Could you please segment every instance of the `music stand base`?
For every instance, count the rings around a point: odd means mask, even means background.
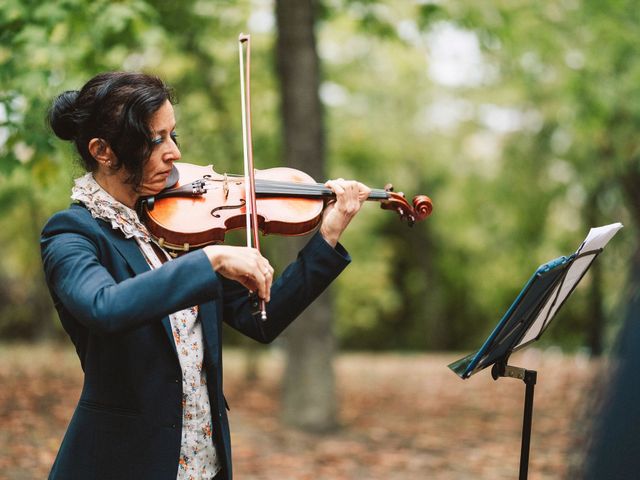
[[[519,475],[519,480],[527,480],[532,422],[533,406],[534,389],[537,379],[537,372],[532,370],[507,365],[507,360],[493,364],[491,372],[493,379],[496,380],[501,377],[514,378],[522,380],[525,384],[525,398],[522,435]]]

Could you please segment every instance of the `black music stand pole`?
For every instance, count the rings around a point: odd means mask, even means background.
[[[501,361],[493,365],[491,372],[492,378],[496,380],[501,377],[516,378],[524,381],[526,387],[525,392],[525,397],[522,434],[520,463],[519,474],[519,480],[527,480],[528,474],[528,469],[532,423],[533,408],[534,390],[537,379],[537,372],[532,370],[506,365],[506,361]]]

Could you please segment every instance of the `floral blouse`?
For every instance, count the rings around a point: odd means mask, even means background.
[[[169,316],[182,373],[182,403],[183,413],[181,447],[177,480],[198,480],[212,479],[221,468],[212,437],[212,425],[210,404],[207,388],[206,373],[203,367],[203,343],[202,328],[198,314],[198,307],[194,306],[174,313]],[[126,238],[134,238],[151,269],[159,268],[164,261],[172,260],[170,256],[156,244],[158,251],[162,251],[166,258],[161,260],[152,246],[153,241],[145,225],[140,221],[136,212],[132,209],[117,201],[96,182],[91,172],[75,180],[71,198],[84,204],[94,217],[109,222],[113,228],[121,230]]]

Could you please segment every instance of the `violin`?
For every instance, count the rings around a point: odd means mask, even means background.
[[[141,213],[148,229],[161,246],[177,254],[212,244],[224,242],[226,232],[246,227],[247,200],[245,196],[245,177],[241,175],[221,174],[214,171],[212,166],[202,166],[186,163],[176,162],[168,183],[173,185],[154,196],[145,198],[141,205]],[[331,190],[304,172],[289,167],[278,167],[255,171],[255,195],[258,229],[265,235],[301,236],[310,233],[320,224],[325,203],[336,196]],[[395,192],[390,184],[383,189],[372,189],[367,200],[379,201],[382,209],[394,211],[410,226],[428,217],[432,211],[432,202],[427,195],[418,195],[409,203],[402,193]]]

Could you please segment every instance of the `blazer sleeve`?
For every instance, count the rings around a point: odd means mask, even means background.
[[[46,281],[54,297],[80,323],[93,331],[107,333],[116,333],[130,330],[150,322],[157,321],[171,313],[221,296],[221,283],[203,251],[195,251],[165,264],[161,267],[117,282],[99,259],[104,256],[105,245],[101,245],[100,228],[91,216],[67,211],[54,215],[44,228],[41,237],[41,249]]]
[[[314,300],[320,295],[351,261],[350,256],[339,243],[335,249],[328,244],[321,235],[317,232],[300,252],[296,260],[286,268],[282,275],[272,285],[270,301],[267,305],[267,321],[262,321],[259,315],[252,314],[253,306],[246,289],[237,283],[224,280],[224,307],[223,320],[237,330],[262,343],[270,343]]]

